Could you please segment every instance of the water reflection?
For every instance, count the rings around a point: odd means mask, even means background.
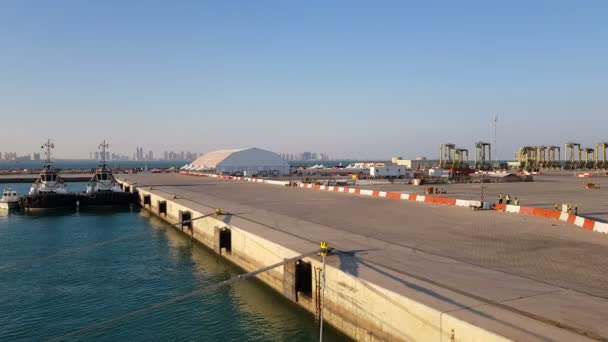
[[[318,327],[315,323],[313,315],[288,300],[267,286],[257,279],[249,279],[232,285],[228,288],[213,291],[229,296],[231,300],[225,301],[225,305],[229,305],[236,310],[249,318],[240,323],[259,334],[255,340],[292,341],[313,341],[318,340]],[[201,283],[210,284],[211,279],[217,282],[245,272],[244,271],[225,260],[208,248],[190,240],[190,237],[176,229],[168,226],[156,217],[150,217],[150,222],[152,226],[162,232],[167,239],[172,250],[170,253],[172,257],[177,259],[187,257],[192,261],[192,270]],[[348,341],[349,339],[331,327],[327,327],[324,331],[324,341]]]

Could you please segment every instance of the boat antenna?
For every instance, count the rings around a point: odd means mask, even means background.
[[[100,150],[101,148],[101,156],[100,165],[102,169],[105,169],[106,167],[106,149],[110,146],[106,143],[105,139],[98,147]]]
[[[47,142],[41,146],[42,149],[46,149],[45,151],[45,155],[44,168],[48,170],[50,170],[52,165],[51,156],[51,149],[55,147],[53,142],[52,144],[51,139],[47,139]]]

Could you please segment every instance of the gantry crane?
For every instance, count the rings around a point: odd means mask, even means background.
[[[547,146],[548,150],[549,167],[554,168],[560,168],[561,166],[561,154],[560,147],[555,145]]]
[[[592,148],[588,147],[586,148],[582,148],[581,151],[582,152],[585,154],[585,159],[584,164],[581,165],[582,168],[587,169],[593,168],[593,162],[595,159],[594,155],[595,150]],[[591,157],[592,155],[591,162],[589,156],[591,153]]]
[[[479,141],[475,143],[475,168],[483,170],[487,170],[491,168],[491,144],[487,142]],[[485,153],[487,148],[487,154]]]
[[[456,145],[452,143],[445,143],[440,145],[440,149],[439,162],[441,168],[448,168],[453,166],[454,162],[454,155],[456,147]]]
[[[608,165],[606,161],[606,149],[608,146],[608,142],[601,142],[596,144],[595,157],[595,165],[594,165],[596,169],[608,169]],[[600,159],[600,154],[601,156],[601,162]],[[601,149],[601,154],[600,152]]]
[[[454,151],[454,157],[455,155],[453,167],[456,168],[464,168],[468,167],[469,159],[469,150],[464,148],[456,148]]]
[[[581,145],[580,143],[570,142],[565,143],[564,156],[564,169],[575,169],[581,167],[581,162],[582,156]],[[579,149],[578,150],[578,160],[575,159],[575,148]]]
[[[538,148],[535,146],[522,146],[515,154],[515,158],[519,163],[521,168],[530,171],[536,170],[539,168],[537,160],[538,159],[537,154]]]
[[[539,145],[541,146],[535,146],[535,164],[537,168],[544,168],[548,166],[548,157],[547,159],[548,151],[548,147],[543,145]]]

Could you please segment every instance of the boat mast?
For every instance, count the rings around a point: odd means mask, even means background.
[[[55,147],[53,142],[52,144],[49,138],[45,144],[41,146],[42,150],[46,148],[45,153],[44,168],[48,170],[50,170],[52,165],[51,156],[51,149]]]
[[[101,156],[100,165],[102,169],[105,169],[106,167],[106,149],[110,146],[106,143],[105,139],[99,146],[98,148],[101,149]]]

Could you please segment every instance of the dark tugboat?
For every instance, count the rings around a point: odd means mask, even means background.
[[[77,206],[77,198],[76,194],[68,192],[68,188],[64,181],[53,167],[51,157],[51,150],[55,146],[49,139],[41,148],[45,149],[45,159],[43,169],[38,178],[32,185],[28,195],[22,199],[24,208],[29,209],[73,208]]]
[[[81,207],[106,206],[125,206],[134,202],[134,196],[132,193],[124,192],[119,184],[114,177],[111,171],[107,166],[106,159],[106,148],[110,146],[104,141],[98,146],[101,150],[101,157],[100,164],[91,180],[87,186],[86,193],[79,195],[79,203]]]

